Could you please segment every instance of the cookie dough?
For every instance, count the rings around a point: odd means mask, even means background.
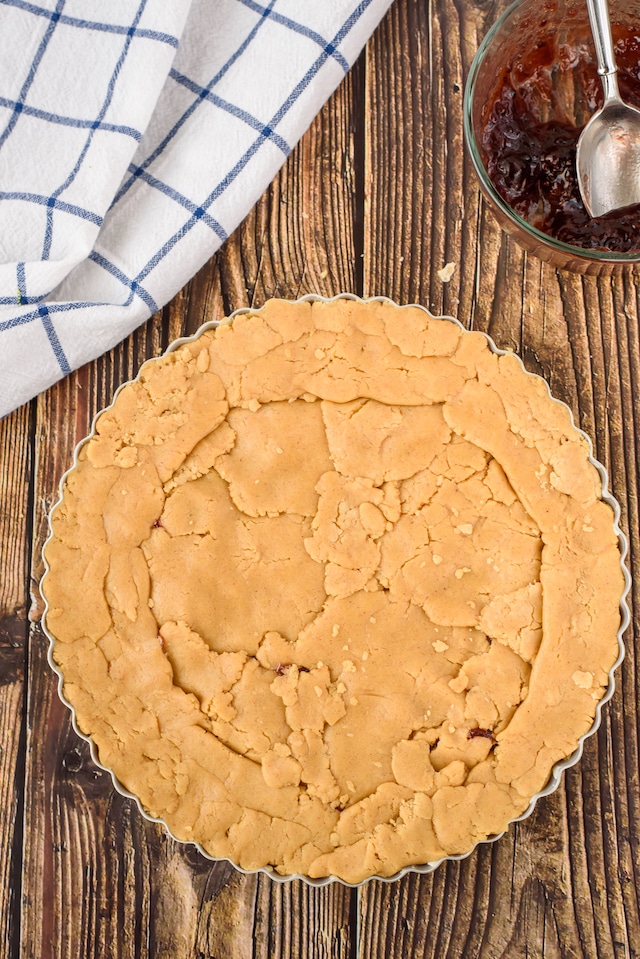
[[[558,760],[570,755],[591,726],[617,656],[623,581],[617,536],[586,441],[540,379],[526,374],[516,357],[492,353],[486,338],[414,307],[340,299],[327,303],[269,301],[262,310],[239,316],[145,366],[102,415],[66,480],[46,550],[46,624],[78,727],[96,743],[101,763],[180,839],[197,842],[213,857],[227,857],[242,867],[355,882],[468,851],[525,811]]]

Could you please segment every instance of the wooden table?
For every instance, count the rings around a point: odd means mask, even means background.
[[[581,763],[566,774],[558,791],[538,804],[535,814],[494,844],[481,846],[464,862],[449,862],[427,878],[412,875],[390,885],[375,880],[355,891],[336,884],[320,889],[240,874],[227,864],[212,864],[141,817],[135,805],[115,792],[109,776],[92,765],[87,746],[75,736],[46,661],[39,590],[47,512],[57,496],[58,483],[96,410],[109,403],[116,387],[176,337],[243,305],[261,305],[268,296],[296,297],[306,292],[385,294],[402,303],[416,301],[492,335],[499,347],[516,350],[529,369],[546,377],[555,395],[569,404],[609,471],[630,538],[632,570],[639,556],[637,419],[640,425],[639,299],[637,278],[588,279],[555,270],[528,256],[501,232],[482,202],[462,141],[463,84],[479,40],[505,4],[480,0],[397,0],[358,62],[243,225],[178,296],[118,348],[72,375],[1,423],[0,594],[0,957],[92,957],[232,959],[247,957],[369,957],[604,959],[640,956],[639,855],[640,823],[638,689],[634,632],[627,633],[627,656],[599,732],[588,741]],[[448,262],[456,264],[452,279],[444,284],[437,272]]]

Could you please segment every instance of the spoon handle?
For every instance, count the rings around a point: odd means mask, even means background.
[[[598,67],[597,73],[601,76],[606,100],[619,95],[616,76],[617,68],[612,37],[608,4],[608,0],[586,0],[595,48]]]

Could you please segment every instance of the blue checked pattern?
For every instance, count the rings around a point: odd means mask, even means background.
[[[97,6],[84,0],[0,0],[0,417],[74,369],[111,348],[171,298],[228,237],[264,191],[309,123],[350,67],[392,0],[191,0],[113,0]]]

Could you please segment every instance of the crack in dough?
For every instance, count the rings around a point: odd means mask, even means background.
[[[613,520],[583,438],[540,380],[526,375],[514,357],[493,354],[485,338],[414,308],[342,300],[327,305],[271,302],[147,365],[97,420],[95,434],[83,447],[53,517],[44,590],[54,654],[81,730],[93,738],[102,761],[173,833],[249,870],[270,865],[282,874],[335,875],[352,882],[466,851],[525,810],[559,758],[569,755],[591,724],[616,656],[622,576]]]

